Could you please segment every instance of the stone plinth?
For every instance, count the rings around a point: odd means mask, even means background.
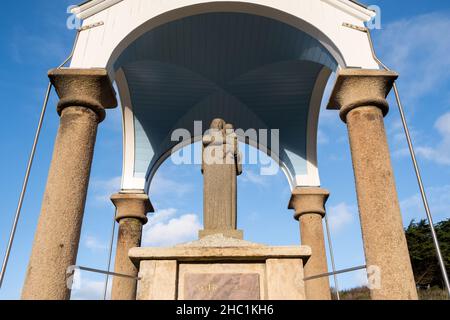
[[[213,235],[194,242],[169,248],[132,248],[129,253],[131,260],[140,267],[137,300],[305,300],[303,265],[311,254],[311,249],[306,246],[296,246],[274,247],[256,244],[233,238],[227,238],[222,235]]]

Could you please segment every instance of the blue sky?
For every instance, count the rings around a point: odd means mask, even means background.
[[[437,221],[449,218],[450,190],[450,57],[450,3],[440,0],[418,1],[403,1],[374,0],[370,2],[382,8],[382,30],[373,32],[378,54],[385,63],[401,74],[399,85],[415,142],[434,216]],[[70,51],[75,32],[66,29],[66,9],[73,1],[39,0],[3,4],[6,13],[0,23],[0,99],[3,111],[0,128],[2,155],[0,159],[0,255],[4,253],[31,144],[47,82],[46,71],[58,65]],[[319,131],[319,162],[322,185],[332,192],[327,207],[332,230],[337,269],[364,264],[364,260],[350,154],[346,129],[336,112],[322,110]],[[122,157],[121,117],[119,108],[108,113],[106,121],[100,125],[78,258],[78,264],[102,269],[106,268],[108,244],[112,225],[113,207],[108,198],[119,189]],[[194,239],[201,222],[202,204],[202,177],[198,166],[174,166],[168,160],[160,169],[151,187],[150,197],[157,211],[144,231],[144,245],[166,245]],[[276,245],[299,244],[299,226],[287,208],[290,192],[286,179],[281,172],[275,176],[259,176],[258,166],[245,166],[243,176],[239,178],[239,227],[244,230],[246,240]],[[55,113],[56,98],[52,95],[9,266],[4,285],[0,292],[0,299],[19,299],[37,222],[59,118]],[[424,216],[398,113],[391,97],[391,111],[385,120],[403,214],[404,224]],[[102,295],[104,276],[82,273],[82,287],[74,293],[74,298],[100,299]],[[346,288],[362,284],[364,276],[362,271],[339,276],[340,286]]]

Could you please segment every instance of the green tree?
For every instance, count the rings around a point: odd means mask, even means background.
[[[421,287],[436,286],[443,288],[443,283],[441,271],[438,262],[435,249],[432,240],[430,227],[426,221],[422,220],[417,223],[413,220],[405,231],[409,250],[414,273],[416,284]],[[450,218],[435,225],[436,232],[440,243],[442,253],[446,264],[447,272],[448,274],[450,271]]]

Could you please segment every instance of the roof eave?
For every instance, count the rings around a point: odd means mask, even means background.
[[[338,9],[342,10],[350,14],[363,21],[369,21],[377,14],[372,10],[365,5],[355,0],[320,0],[333,6]],[[70,12],[74,14],[80,19],[85,19],[90,17],[120,2],[124,0],[88,0],[75,7]]]

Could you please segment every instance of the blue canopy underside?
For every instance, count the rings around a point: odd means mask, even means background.
[[[142,35],[125,50],[115,63],[115,69],[123,69],[129,87],[135,122],[135,177],[143,177],[151,172],[160,158],[178,143],[169,140],[174,129],[183,128],[193,131],[193,121],[202,121],[205,131],[212,119],[220,117],[240,129],[280,129],[280,151],[278,156],[293,176],[306,174],[307,126],[311,97],[318,75],[324,67],[334,71],[338,67],[335,59],[318,41],[302,31],[279,21],[264,17],[241,13],[228,13],[224,12],[190,16],[158,27]],[[269,142],[267,148],[272,148]]]

